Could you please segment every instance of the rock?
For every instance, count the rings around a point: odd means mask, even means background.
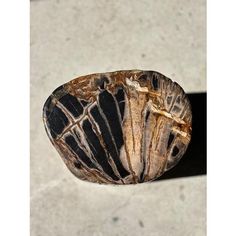
[[[191,127],[192,119],[191,106],[187,97],[182,88],[176,83],[158,72],[150,71],[130,70],[88,75],[79,77],[57,88],[47,100],[44,105],[43,112],[43,119],[47,133],[51,141],[72,173],[80,179],[98,183],[113,184],[135,184],[155,180],[165,172],[176,165],[186,151],[191,138]]]

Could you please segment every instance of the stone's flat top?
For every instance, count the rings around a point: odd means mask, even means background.
[[[178,82],[186,92],[206,91],[205,18],[205,0],[196,1],[192,0],[173,0],[169,1],[153,0],[148,1],[122,0],[115,1],[77,0],[40,0],[31,2],[31,175],[31,236],[47,235],[94,236],[115,235],[158,235],[165,235],[198,236],[205,235],[205,207],[206,203],[205,194],[205,177],[190,178],[156,182],[152,184],[122,187],[119,191],[111,186],[107,187],[90,184],[79,181],[70,173],[48,139],[42,123],[42,107],[47,98],[55,88],[78,76],[92,73],[131,69],[151,70],[158,71]]]

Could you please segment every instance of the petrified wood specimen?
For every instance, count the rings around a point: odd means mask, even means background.
[[[81,76],[57,88],[47,100],[43,109],[43,119],[48,136],[67,166],[74,175],[81,179],[93,182],[112,184],[131,184],[155,180],[166,171],[176,165],[185,152],[190,141],[192,116],[190,103],[182,88],[176,83],[158,72],[148,71],[131,70]]]

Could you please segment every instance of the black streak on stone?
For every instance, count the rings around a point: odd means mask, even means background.
[[[51,111],[52,112],[47,112],[47,125],[50,131],[53,138],[56,138],[57,136],[57,135],[61,134],[64,129],[69,123],[68,119],[67,118],[60,108],[59,109],[56,105]]]
[[[122,146],[124,142],[123,139],[123,135],[120,122],[119,121],[118,113],[115,102],[113,97],[109,92],[105,90],[99,94],[99,102],[100,106],[104,113],[108,121],[111,131],[116,143],[117,149],[119,150]]]
[[[79,117],[83,112],[83,108],[79,101],[78,102],[77,98],[69,94],[67,94],[65,95],[59,99],[59,100],[68,111],[75,117]]]
[[[175,146],[172,152],[172,156],[176,156],[179,152],[179,149]]]
[[[125,99],[124,90],[121,88],[120,88],[115,95],[115,97],[117,101],[119,107],[121,118],[122,121],[124,116],[125,103]]]
[[[145,121],[146,123],[150,115],[150,111],[149,110],[146,112]]]
[[[144,174],[146,166],[145,160],[143,164],[143,169],[140,175],[140,181],[138,182],[142,183],[144,179]]]
[[[174,138],[174,135],[171,133],[170,133],[167,146],[167,150],[169,148]]]
[[[112,158],[122,178],[126,177],[126,176],[130,174],[124,168],[119,158],[119,153],[117,153],[114,145],[112,141],[112,138],[108,128],[106,124],[97,107],[96,106],[91,109],[91,114],[98,125],[100,129],[102,137],[105,143],[106,147],[106,148],[111,155]]]
[[[91,150],[95,158],[100,165],[106,174],[107,173],[112,179],[117,180],[118,180],[118,178],[113,171],[109,163],[108,162],[108,158],[103,148],[100,143],[99,139],[93,130],[90,122],[87,118],[83,123],[82,126],[84,131],[86,135],[86,138],[90,147]]]
[[[65,140],[66,143],[73,152],[77,155],[77,158],[79,161],[82,160],[84,164],[85,163],[87,167],[92,168],[96,168],[96,166],[94,164],[89,158],[86,154],[79,146],[75,139],[72,135],[70,135],[66,137]]]
[[[152,85],[155,91],[156,90],[158,89],[158,78],[157,80],[156,75],[153,75],[152,80]]]

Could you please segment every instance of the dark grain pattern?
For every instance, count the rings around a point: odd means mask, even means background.
[[[165,172],[175,166],[184,154],[191,139],[192,121],[191,105],[182,88],[176,83],[158,72],[133,70],[134,71],[121,71],[83,76],[75,79],[57,88],[47,100],[43,110],[43,121],[50,140],[57,149],[68,168],[79,178],[93,182],[111,184],[132,184],[155,180]]]

